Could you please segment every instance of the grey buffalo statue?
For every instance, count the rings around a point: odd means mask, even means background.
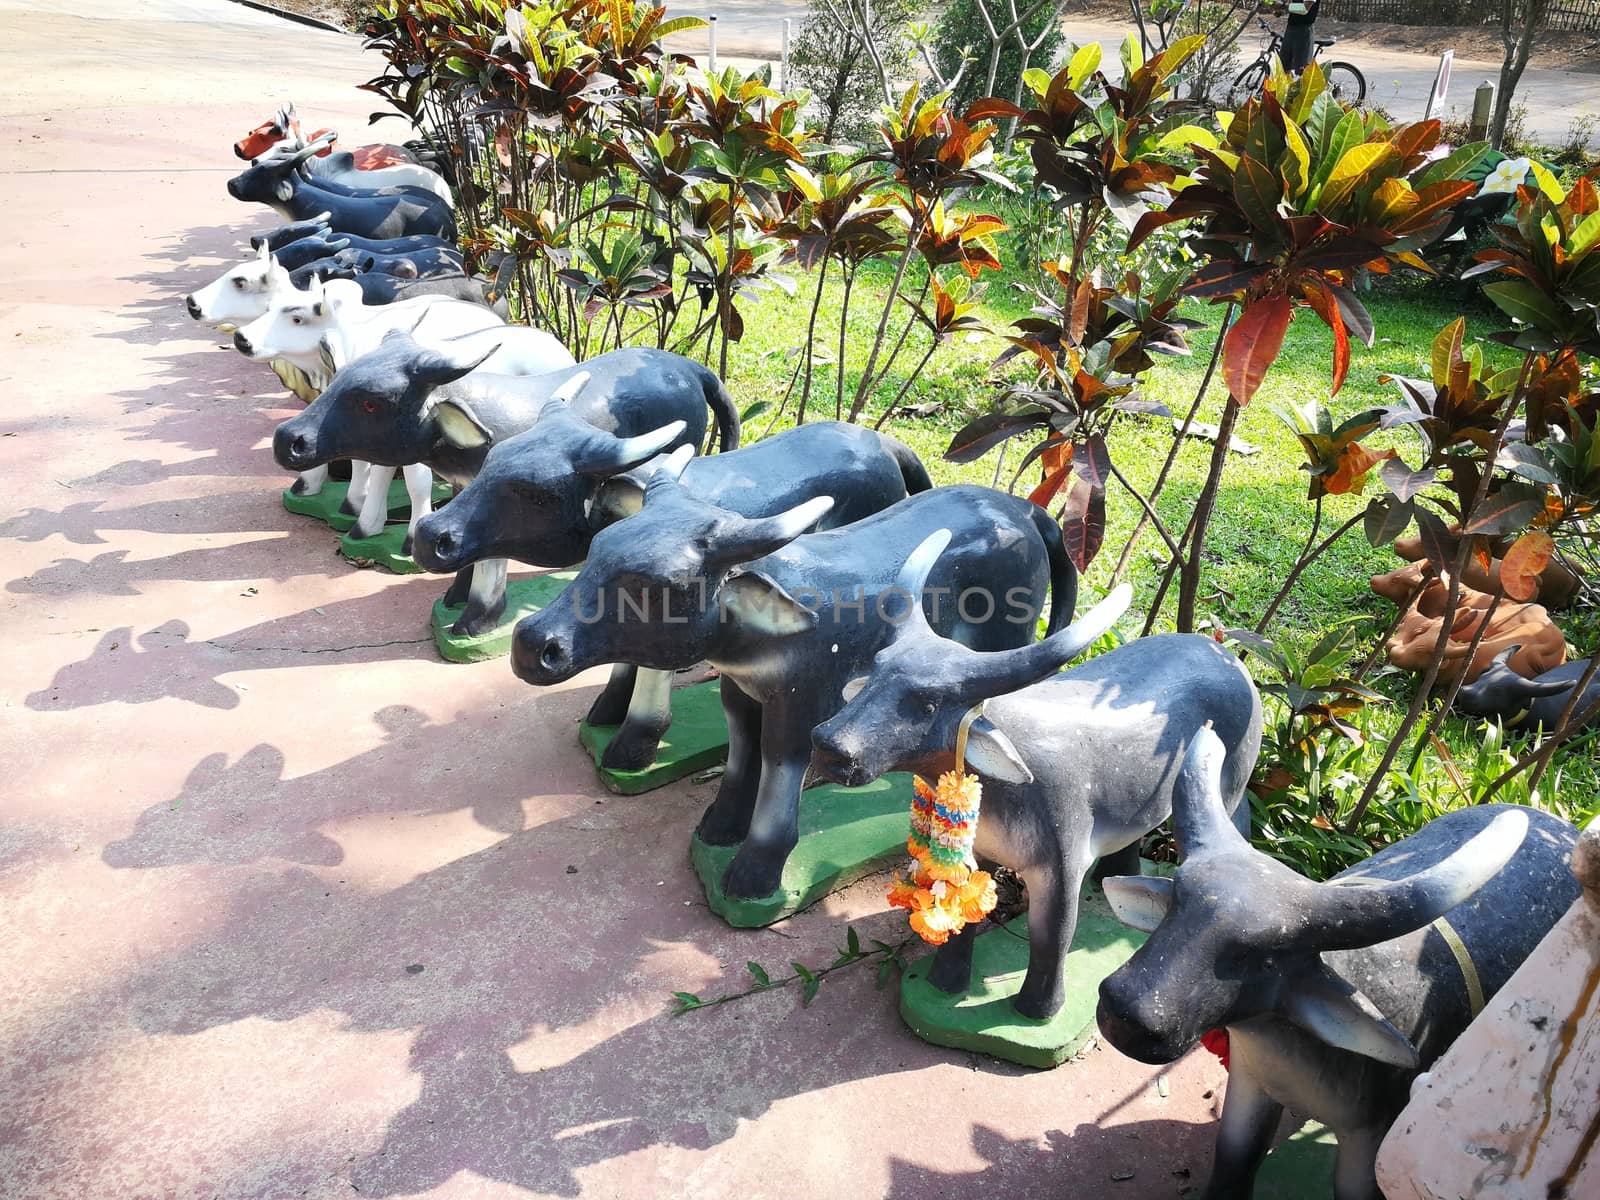
[[[333,190],[305,180],[296,168],[325,144],[320,140],[292,154],[258,161],[227,183],[228,192],[237,200],[267,204],[288,221],[297,222],[326,213],[330,229],[376,239],[422,234],[453,238],[457,229],[450,205],[429,191],[410,187],[383,188],[365,192],[352,189]]]
[[[1023,499],[982,487],[958,486],[928,490],[840,529],[808,533],[834,504],[825,496],[756,520],[706,502],[677,481],[659,476],[649,481],[640,513],[598,532],[575,582],[546,608],[518,623],[512,647],[513,668],[527,683],[557,684],[590,666],[618,662],[670,672],[706,660],[719,671],[729,738],[729,760],[717,794],[697,827],[705,844],[739,846],[721,883],[726,896],[749,899],[773,895],[797,838],[800,791],[811,755],[811,730],[841,707],[840,688],[865,670],[911,604],[919,600],[933,628],[977,649],[998,650],[1029,644],[1053,584],[1053,625],[1066,625],[1075,598],[1076,577],[1056,526],[1042,510]],[[951,529],[955,547],[939,561],[925,592],[911,598],[894,588],[899,566],[932,529]]]
[[[555,421],[545,421],[491,448],[474,480],[448,505],[419,522],[412,547],[417,562],[432,571],[459,571],[484,558],[510,558],[536,566],[567,567],[582,561],[597,530],[640,511],[648,477],[676,478],[693,496],[749,519],[767,518],[825,494],[834,504],[815,528],[835,528],[874,513],[932,485],[922,464],[910,449],[879,433],[842,422],[813,422],[732,452],[693,458],[686,446],[633,472],[598,481],[591,470],[573,471],[570,430],[554,437]],[[602,766],[614,770],[637,770],[650,765],[671,719],[669,696],[671,674],[619,664],[587,715],[590,724],[621,725],[604,754]],[[591,429],[569,413],[560,423]],[[626,472],[641,464],[621,461],[614,468]]]
[[[1529,680],[1511,669],[1508,662],[1521,646],[1510,646],[1496,656],[1489,667],[1473,683],[1461,685],[1454,702],[1455,707],[1465,714],[1501,720],[1505,728],[1515,730],[1543,728],[1547,732],[1554,731],[1575,687],[1589,668],[1589,659],[1570,661]],[[1600,699],[1600,674],[1588,683],[1573,712],[1575,722]]]
[[[1238,807],[1258,752],[1262,728],[1261,701],[1240,662],[1207,637],[1175,634],[1137,639],[1061,674],[1061,668],[1107,630],[1125,608],[1131,593],[1123,586],[1081,620],[1031,646],[983,654],[945,640],[916,615],[898,627],[865,676],[846,685],[847,705],[813,732],[814,768],[825,778],[857,786],[893,770],[912,770],[930,779],[953,768],[958,728],[971,711],[984,707],[970,724],[965,763],[985,785],[974,847],[978,858],[1012,868],[1024,878],[1029,901],[1029,963],[1013,1005],[1024,1016],[1044,1020],[1060,1010],[1065,994],[1065,959],[1075,933],[1083,878],[1103,858],[1105,871],[1138,871],[1140,839],[1168,817],[1177,771],[1188,743],[1209,719],[1216,723],[1227,749],[1225,784],[1229,810]],[[969,987],[976,924],[970,924],[938,949],[928,980],[949,993]],[[900,587],[918,595],[948,538],[941,530],[908,559]]]
[[[312,218],[283,225],[265,234],[254,235],[249,239],[252,250],[266,249],[282,257],[284,251],[303,242],[310,243],[301,262],[346,249],[389,255],[408,254],[415,251],[442,250],[460,256],[453,242],[434,235],[415,235],[377,239],[333,231],[329,224],[330,213],[324,212]],[[314,244],[319,242],[326,248],[312,254]]]
[[[737,447],[740,419],[726,390],[713,372],[690,359],[654,349],[624,349],[603,354],[579,366],[531,376],[501,376],[474,370],[487,356],[478,348],[462,354],[424,347],[399,330],[388,333],[378,347],[341,368],[314,403],[275,431],[274,454],[280,465],[298,472],[345,456],[391,468],[422,464],[457,487],[465,488],[479,472],[491,447],[539,424],[543,436],[558,444],[564,472],[597,480],[679,445],[703,446],[710,414],[714,414],[722,447]],[[467,605],[453,628],[457,634],[474,635],[492,628],[504,612],[506,563],[485,560],[460,573],[447,595],[447,603]],[[483,346],[481,332],[466,344]]]
[[[1210,1030],[1226,1029],[1231,1062],[1207,1200],[1247,1200],[1285,1107],[1326,1124],[1338,1138],[1334,1185],[1335,1200],[1380,1200],[1374,1165],[1380,1142],[1407,1100],[1412,1080],[1448,1047],[1580,894],[1567,865],[1578,831],[1549,812],[1486,804],[1453,811],[1323,884],[1313,883],[1248,844],[1231,824],[1223,806],[1225,751],[1217,737],[1203,732],[1189,749],[1175,792],[1173,822],[1182,861],[1174,878],[1107,878],[1105,892],[1120,918],[1151,936],[1126,964],[1102,982],[1097,1018],[1102,1035],[1122,1053],[1152,1065],[1173,1062]]]

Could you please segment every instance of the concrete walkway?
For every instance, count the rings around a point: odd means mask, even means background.
[[[75,16],[79,4],[0,1],[0,170],[8,206],[0,283],[0,470],[11,505],[0,517],[0,798],[0,1196],[10,1200],[339,1197],[965,1197],[978,1193],[1172,1198],[1207,1169],[1218,1066],[1202,1052],[1171,1069],[1165,1100],[1151,1070],[1097,1048],[1083,1062],[1041,1075],[929,1048],[907,1033],[866,970],[831,978],[808,1009],[790,989],[675,1019],[670,992],[721,993],[746,986],[745,962],[826,964],[853,921],[865,936],[898,937],[904,925],[869,881],[773,931],[732,932],[706,912],[687,865],[687,837],[711,787],[686,784],[630,800],[606,796],[576,743],[575,725],[600,679],[542,692],[518,684],[504,664],[444,665],[425,638],[437,581],[353,570],[335,555],[332,535],[282,510],[267,440],[292,407],[269,375],[187,320],[179,298],[240,256],[244,236],[275,222],[227,198],[231,141],[291,96],[306,116],[358,136],[375,104],[354,86],[376,69],[354,42],[216,0],[145,0]]]

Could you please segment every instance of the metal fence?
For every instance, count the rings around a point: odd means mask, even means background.
[[[1419,25],[1467,26],[1498,22],[1502,11],[1502,0],[1324,0],[1320,11],[1322,16],[1332,19]],[[1600,34],[1600,0],[1555,0],[1549,6],[1542,26],[1550,30]]]

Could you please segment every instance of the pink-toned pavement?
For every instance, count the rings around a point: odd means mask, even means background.
[[[375,69],[353,42],[217,0],[162,0],[94,8],[0,0],[0,138],[6,236],[0,243],[0,473],[8,506],[0,515],[0,1193],[7,1200],[378,1196],[815,1197],[1174,1196],[1207,1169],[1218,1065],[1201,1053],[1173,1067],[1164,1099],[1152,1071],[1103,1048],[1045,1075],[926,1047],[906,1032],[867,968],[830,977],[809,1009],[790,988],[678,1018],[668,1014],[673,990],[715,995],[747,985],[745,962],[825,964],[853,921],[865,936],[902,936],[872,880],[771,931],[732,931],[709,915],[687,865],[687,835],[711,788],[687,783],[631,800],[606,796],[577,744],[575,724],[599,680],[536,692],[499,664],[442,664],[426,638],[435,581],[353,570],[336,556],[334,536],[281,510],[268,436],[291,408],[272,378],[187,320],[179,298],[239,257],[245,236],[274,222],[226,197],[230,142],[289,96],[307,117],[359,136],[373,104],[353,87]]]

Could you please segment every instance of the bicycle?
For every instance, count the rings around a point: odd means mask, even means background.
[[[1256,60],[1241,70],[1232,83],[1228,95],[1229,108],[1238,109],[1249,97],[1259,94],[1268,79],[1282,44],[1282,34],[1258,16],[1255,21],[1268,35],[1268,39]],[[1348,62],[1336,60],[1318,64],[1334,98],[1346,105],[1358,103],[1366,97],[1368,83],[1360,70]],[[1317,38],[1314,42],[1313,59],[1320,60],[1322,50],[1336,43],[1334,38]]]

